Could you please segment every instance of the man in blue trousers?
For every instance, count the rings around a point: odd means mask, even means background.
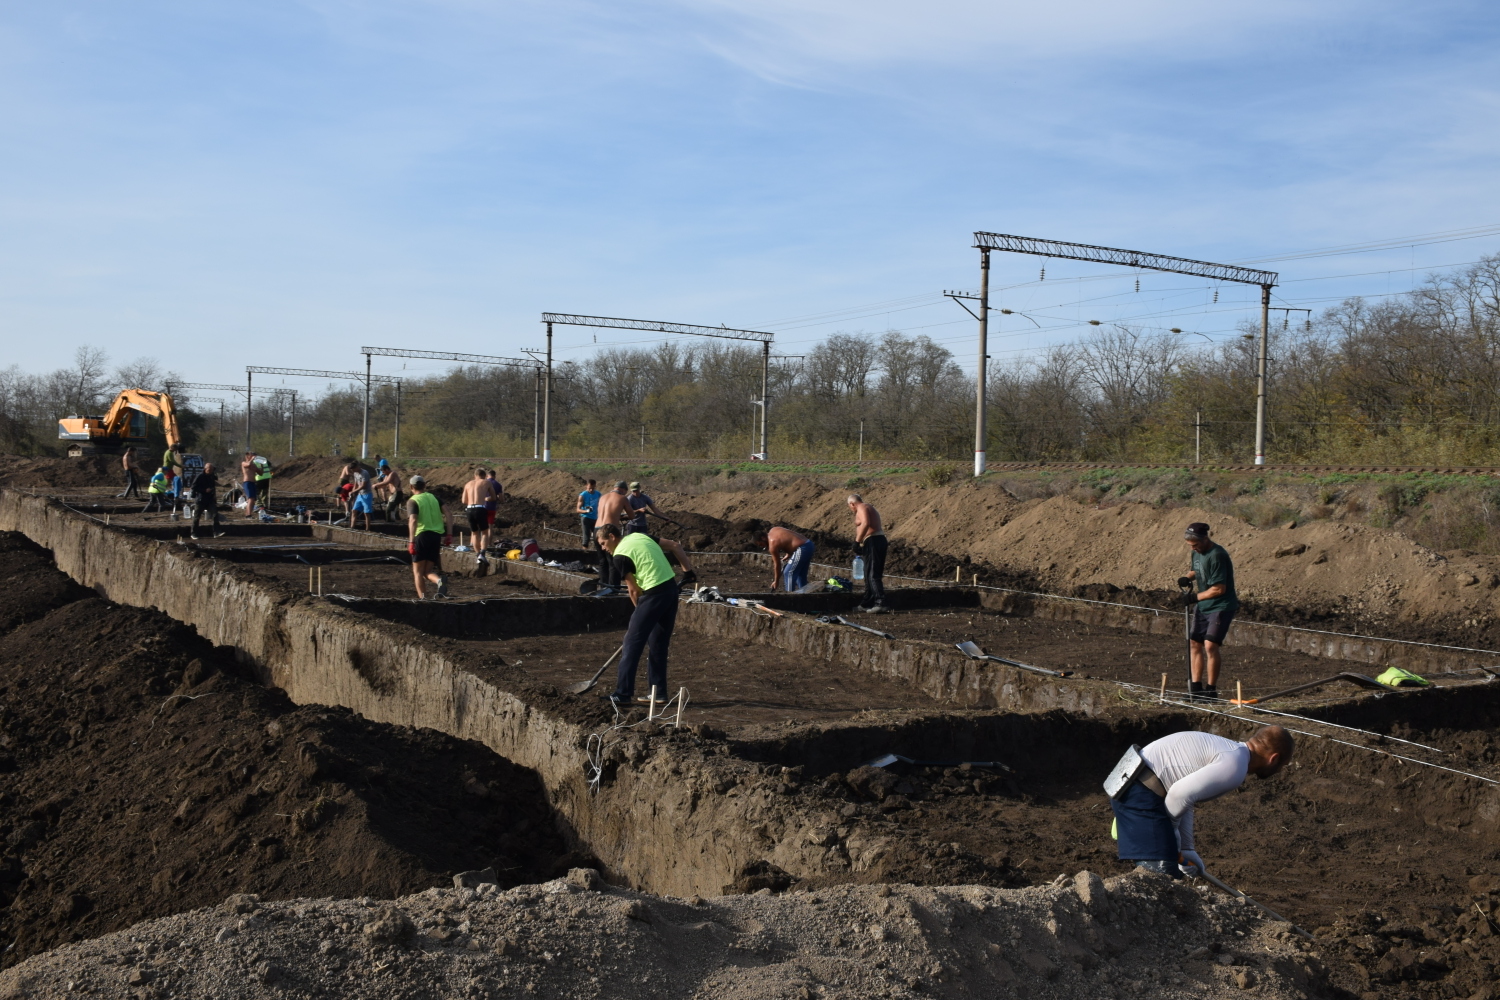
[[[618,666],[616,689],[604,698],[619,707],[630,702],[649,703],[649,690],[654,688],[658,702],[667,700],[667,672],[669,648],[678,607],[679,589],[674,572],[660,546],[645,533],[637,532],[625,535],[618,524],[608,523],[596,528],[596,539],[612,561],[614,578],[625,581],[635,608],[628,625]],[[634,691],[639,659],[643,648],[649,645],[648,695],[635,696]]]
[[[1245,743],[1202,732],[1188,731],[1168,735],[1140,749],[1132,747],[1106,781],[1116,824],[1119,857],[1139,867],[1177,877],[1195,876],[1207,870],[1195,847],[1193,828],[1194,807],[1239,787],[1250,773],[1262,779],[1273,777],[1290,761],[1295,747],[1291,736],[1284,728],[1272,725],[1257,730]]]

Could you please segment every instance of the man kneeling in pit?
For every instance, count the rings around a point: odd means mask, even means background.
[[[1133,746],[1113,769],[1105,785],[1115,817],[1119,859],[1136,862],[1136,866],[1178,878],[1207,872],[1195,848],[1193,822],[1195,804],[1211,800],[1242,785],[1249,773],[1263,779],[1273,777],[1293,758],[1294,740],[1283,727],[1274,725],[1259,729],[1244,743],[1203,732],[1187,731],[1168,735],[1141,748]]]

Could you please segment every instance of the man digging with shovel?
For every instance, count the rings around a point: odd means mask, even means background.
[[[613,575],[625,582],[635,609],[631,616],[620,654],[615,691],[602,697],[619,708],[635,701],[648,704],[651,696],[635,697],[634,691],[639,659],[643,648],[649,645],[648,688],[662,701],[666,700],[668,653],[678,607],[679,589],[674,572],[660,546],[644,533],[624,534],[619,524],[602,524],[596,530],[596,538],[613,563]]]

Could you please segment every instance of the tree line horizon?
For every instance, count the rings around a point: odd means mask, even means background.
[[[1349,298],[1302,323],[1273,327],[1269,341],[1267,451],[1273,463],[1500,465],[1500,257],[1499,253],[1384,299]],[[1254,450],[1256,323],[1225,342],[1198,344],[1169,331],[1121,323],[989,369],[989,461],[1193,462],[1248,465]],[[926,335],[835,332],[796,362],[772,363],[769,452],[773,461],[850,461],[862,451],[865,460],[971,460],[975,385],[947,349]],[[554,369],[551,450],[555,459],[639,458],[747,460],[758,447],[759,347],[681,340],[644,348],[609,348]],[[533,454],[538,383],[530,369],[466,366],[405,382],[401,403],[400,453],[404,456],[526,458]],[[27,455],[63,454],[55,423],[62,416],[101,412],[121,388],[161,389],[188,380],[146,357],[112,368],[104,351],[85,346],[70,366],[40,375],[0,368],[0,452]],[[297,454],[359,454],[364,389],[353,383],[333,386],[313,401],[299,395],[296,417]],[[243,402],[229,395],[220,427],[220,400],[184,390],[176,393],[189,446],[221,458],[243,448]],[[255,399],[253,446],[271,455],[287,453],[291,396],[272,393]],[[371,453],[392,454],[396,401],[394,387],[380,385],[371,394]]]

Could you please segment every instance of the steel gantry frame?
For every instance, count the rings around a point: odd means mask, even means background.
[[[171,395],[174,388],[196,389],[206,391],[226,391],[246,395],[248,410],[250,397],[246,389],[236,385],[222,384],[211,384],[168,381],[166,385],[168,395]],[[271,394],[281,394],[290,395],[291,401],[289,432],[289,457],[295,457],[295,413],[298,394],[296,390],[281,388],[263,388],[254,391]]]
[[[276,374],[300,377],[311,377],[361,382],[364,386],[364,407],[362,431],[361,460],[368,457],[369,406],[372,381],[400,386],[401,379],[388,376],[371,375],[368,370],[364,373],[255,366],[246,366],[247,377],[246,392],[252,392],[253,374]],[[247,404],[245,427],[246,448],[250,448],[251,420],[251,408]]]
[[[575,314],[542,313],[542,321],[546,326],[547,339],[546,360],[546,398],[543,423],[543,462],[550,462],[550,394],[552,379],[552,340],[553,324],[635,330],[757,342],[762,343],[762,392],[758,402],[761,418],[759,460],[768,462],[768,405],[770,352],[774,334],[768,332],[661,321],[594,316]]]
[[[1192,275],[1220,281],[1259,285],[1261,289],[1261,333],[1258,353],[1255,464],[1264,465],[1265,458],[1266,386],[1270,296],[1279,279],[1278,273],[1229,264],[1221,264],[1146,252],[987,232],[975,232],[973,246],[981,251],[981,274],[980,307],[978,315],[979,335],[974,476],[982,475],[985,469],[986,431],[986,382],[989,268],[991,251],[1001,251]]]
[[[529,368],[538,367],[535,361],[499,356],[491,356],[461,353],[378,347],[363,347],[359,350],[365,357],[367,375],[369,374],[372,356],[385,356],[455,361],[466,364],[523,367]],[[396,428],[393,442],[392,457],[399,455],[399,431],[402,385],[398,379],[396,387]]]

